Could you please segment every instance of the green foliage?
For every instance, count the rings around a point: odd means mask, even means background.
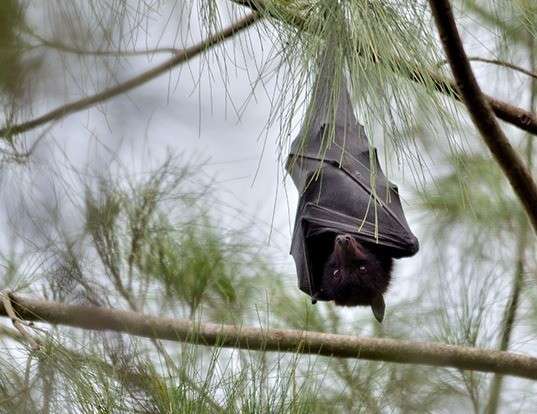
[[[382,126],[383,136],[392,147],[409,158],[417,156],[414,148],[401,142],[395,131],[401,128],[414,128],[418,125],[430,127],[436,124],[448,125],[453,107],[437,94],[437,77],[443,73],[434,69],[440,57],[437,53],[438,49],[429,35],[429,17],[421,2],[405,1],[396,3],[381,1],[357,1],[329,2],[322,0],[306,2],[269,2],[268,14],[278,16],[279,20],[292,21],[293,25],[276,27],[284,39],[282,46],[283,61],[281,68],[283,74],[280,78],[279,98],[274,101],[272,119],[280,125],[281,136],[285,138],[281,145],[285,149],[297,116],[302,117],[304,104],[311,98],[313,81],[319,70],[318,64],[327,48],[333,52],[333,77],[329,80],[333,94],[331,101],[333,114],[339,96],[342,76],[347,78],[359,115],[357,119],[369,129],[373,124]],[[378,134],[369,134],[372,142],[379,143]],[[414,109],[418,101],[423,109],[419,114]],[[412,80],[420,79],[419,87]],[[446,128],[443,133],[449,136]]]
[[[202,215],[194,222],[183,225],[176,229],[166,224],[160,226],[161,230],[168,227],[168,231],[157,232],[150,234],[140,261],[141,270],[162,284],[168,297],[177,299],[189,306],[191,318],[202,303],[210,310],[210,315],[219,320],[228,320],[241,317],[250,300],[255,282],[265,268],[261,260],[249,252],[248,245],[229,235],[227,241],[206,215]]]
[[[22,62],[23,46],[20,37],[20,30],[24,20],[23,8],[18,0],[3,0],[0,4],[0,88],[6,93],[13,95],[17,95],[20,91],[22,87],[24,66]]]
[[[212,319],[224,321],[240,321],[253,298],[252,293],[257,280],[268,268],[265,259],[256,251],[254,243],[248,240],[238,231],[223,231],[196,201],[194,196],[183,189],[191,175],[187,168],[173,170],[169,160],[141,183],[131,183],[125,189],[110,182],[101,180],[96,190],[87,189],[85,198],[86,214],[85,230],[91,241],[87,255],[91,258],[93,250],[98,262],[105,274],[131,308],[138,309],[138,303],[144,303],[147,286],[156,282],[162,286],[168,305],[176,309],[186,307],[188,316],[193,319],[202,304]],[[172,211],[182,211],[172,223],[173,213],[164,209],[173,200]],[[73,267],[83,267],[82,263]]]
[[[82,186],[58,185],[49,200],[28,196],[18,218],[24,225],[14,229],[9,254],[1,255],[2,286],[68,303],[87,303],[202,321],[234,323],[416,340],[435,340],[450,344],[497,348],[514,269],[522,262],[525,282],[521,302],[531,310],[515,315],[514,344],[521,349],[537,332],[536,258],[534,237],[520,238],[527,223],[506,179],[490,157],[471,141],[478,139],[452,102],[437,93],[437,76],[449,76],[432,30],[426,1],[402,0],[303,1],[275,0],[264,2],[265,19],[254,30],[275,48],[256,63],[252,85],[276,77],[276,92],[269,91],[272,105],[267,125],[280,127],[279,150],[284,154],[297,120],[301,121],[327,40],[333,39],[333,104],[337,101],[341,78],[348,80],[360,122],[366,125],[373,144],[384,138],[385,162],[400,161],[421,186],[412,197],[400,186],[422,245],[422,257],[399,267],[390,292],[387,321],[380,327],[366,309],[337,309],[330,303],[313,304],[297,290],[294,272],[273,270],[276,263],[259,235],[270,231],[257,223],[230,229],[225,226],[218,201],[195,165],[170,157],[156,170],[130,176],[114,163],[99,171],[98,178],[75,169]],[[6,327],[0,328],[0,411],[8,413],[59,412],[109,413],[122,412],[173,413],[208,412],[374,413],[395,412],[483,412],[491,376],[438,368],[272,353],[263,353],[165,343],[110,333],[97,333],[40,324],[29,329],[44,345],[39,352],[31,352],[18,332]],[[7,109],[4,119],[18,118],[14,112],[34,50],[54,51],[52,61],[63,64],[63,78],[68,96],[91,93],[131,65],[120,52],[133,49],[158,18],[166,17],[165,29],[175,24],[184,44],[191,44],[193,18],[199,23],[201,33],[213,33],[225,24],[229,3],[216,1],[186,2],[136,1],[49,2],[45,8],[54,18],[50,28],[31,27],[19,0],[0,1],[0,85]],[[493,33],[484,50],[495,56],[525,63],[537,35],[537,9],[533,0],[464,0],[458,21],[481,41],[480,32]],[[207,69],[211,83],[218,74],[225,84],[230,69],[238,70],[249,59],[253,44],[248,39],[236,49],[214,49],[209,54],[215,61],[201,61],[198,77]],[[503,391],[505,410],[517,411],[520,400],[533,408],[535,396],[518,380]],[[479,80],[488,88],[497,73],[493,68]],[[49,165],[56,181],[66,172],[63,165]],[[21,193],[39,186],[41,181],[20,182]],[[514,99],[513,84],[494,82]],[[43,99],[36,92],[22,110]],[[243,13],[243,9],[233,8],[231,15]],[[98,52],[111,52],[105,60]],[[532,85],[520,80],[521,89]],[[243,109],[233,105],[239,117]],[[528,244],[517,251],[518,242]]]
[[[464,153],[448,158],[444,164],[450,169],[448,173],[436,178],[427,186],[421,189],[417,195],[420,202],[420,208],[431,213],[437,224],[434,229],[439,232],[449,232],[458,224],[472,227],[478,232],[487,231],[496,232],[516,228],[523,213],[514,195],[510,192],[509,185],[496,163],[488,156]]]
[[[498,39],[502,48],[515,44],[527,45],[530,39],[535,39],[537,35],[536,29],[537,17],[537,11],[535,3],[531,0],[497,1],[492,2],[476,0],[466,0],[465,2],[472,12],[488,26],[500,33]]]

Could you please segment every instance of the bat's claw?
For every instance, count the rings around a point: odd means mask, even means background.
[[[385,303],[382,295],[378,293],[373,299],[371,303],[371,308],[375,317],[379,323],[382,323],[385,313]]]

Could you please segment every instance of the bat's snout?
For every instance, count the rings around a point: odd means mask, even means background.
[[[366,253],[361,245],[352,235],[348,234],[341,234],[336,236],[335,241],[335,249],[341,254],[357,259],[366,259]]]
[[[338,245],[345,246],[351,243],[352,239],[352,236],[348,235],[338,235],[335,240]]]

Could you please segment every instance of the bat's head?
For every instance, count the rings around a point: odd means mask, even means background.
[[[381,255],[367,248],[350,234],[342,234],[335,237],[333,249],[324,267],[321,285],[321,289],[326,296],[341,306],[371,306],[373,312],[379,323],[383,320],[385,308],[383,296],[390,284],[393,259]]]

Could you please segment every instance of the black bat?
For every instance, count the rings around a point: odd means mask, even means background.
[[[351,306],[371,306],[377,321],[382,322],[385,307],[383,296],[390,283],[393,258],[412,256],[419,250],[419,244],[409,227],[402,208],[397,187],[386,178],[380,167],[375,148],[371,148],[363,128],[355,118],[342,68],[336,70],[336,53],[342,53],[335,42],[329,40],[326,48],[302,130],[292,144],[286,167],[300,193],[291,248],[291,253],[295,261],[300,289],[312,297],[312,301],[334,301],[336,305]]]

